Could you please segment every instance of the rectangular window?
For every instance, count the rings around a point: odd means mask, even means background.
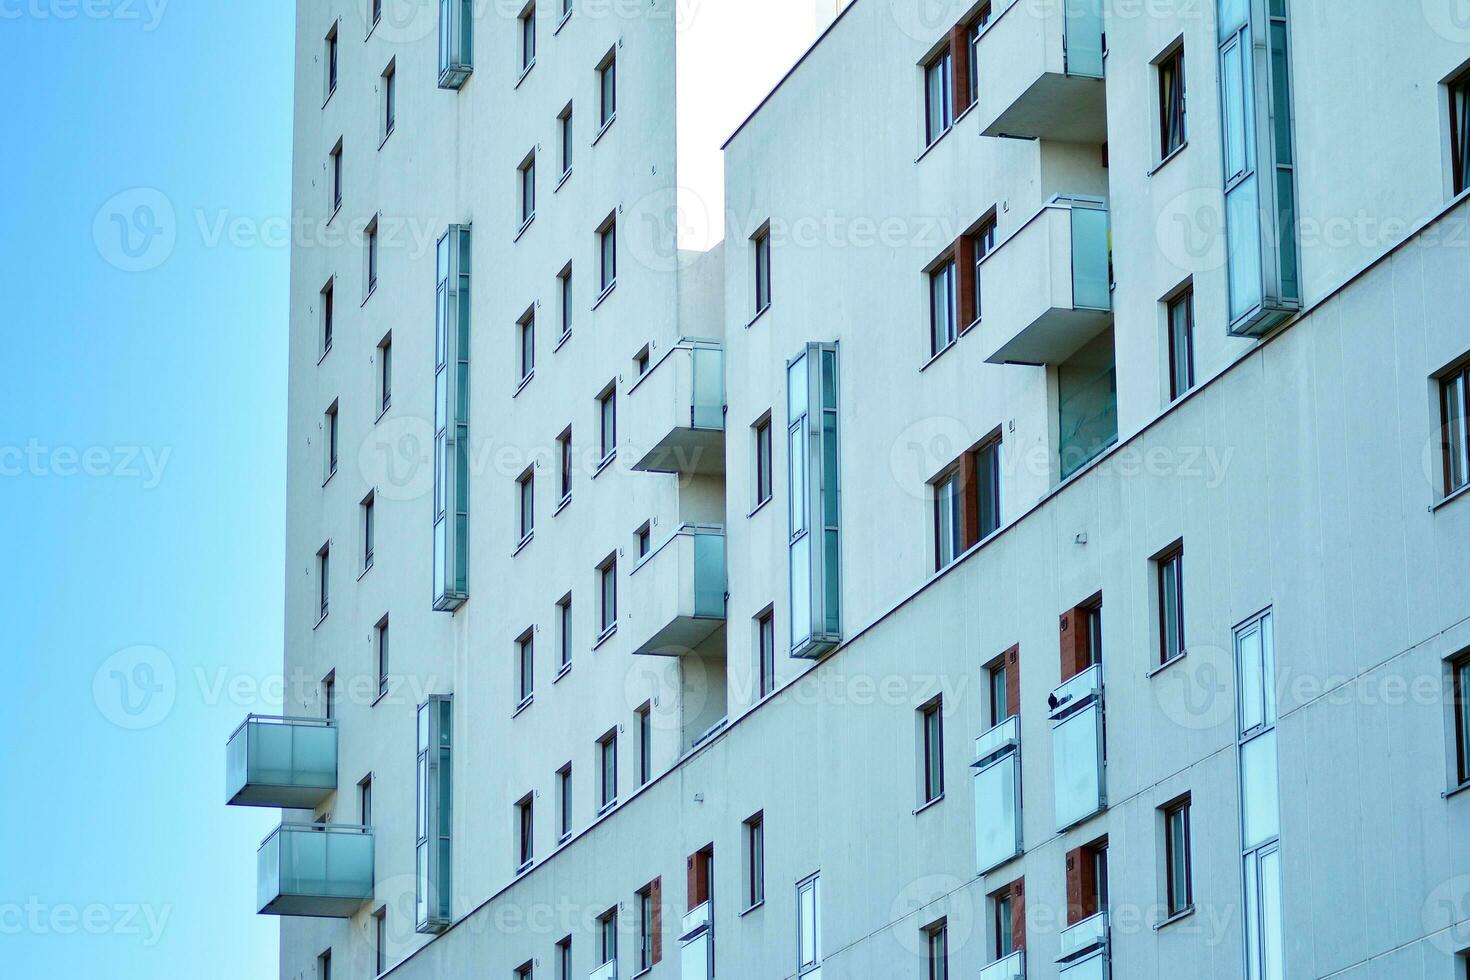
[[[1456,744],[1457,774],[1457,785],[1463,785],[1470,782],[1470,655],[1465,655],[1454,661],[1451,666]]]
[[[1166,909],[1169,917],[1180,914],[1192,907],[1192,876],[1190,850],[1190,798],[1186,797],[1163,807],[1166,883]]]
[[[535,528],[534,489],[534,472],[529,470],[518,479],[520,544],[524,544],[532,537]]]
[[[836,344],[809,344],[787,366],[788,415],[789,515],[788,553],[790,594],[790,656],[815,660],[841,642],[841,568],[838,351]]]
[[[372,802],[372,779],[370,775],[358,783],[360,825],[371,828],[373,819]]]
[[[648,555],[651,548],[651,524],[647,521],[639,527],[635,533],[635,538],[637,554],[640,559]]]
[[[532,980],[533,976],[533,962],[529,961],[516,969],[514,973],[515,980]]]
[[[968,102],[971,106],[979,100],[979,44],[981,35],[991,20],[991,5],[987,2],[979,10],[968,26],[967,35],[968,57]]]
[[[334,22],[325,38],[326,89],[324,103],[331,98],[337,87],[338,78],[339,52],[338,42],[339,34],[339,22]]]
[[[531,701],[534,695],[534,630],[529,629],[517,640],[518,668],[518,705],[523,706]]]
[[[533,797],[528,795],[516,804],[516,816],[518,832],[517,855],[517,871],[523,871],[534,862],[534,810]]]
[[[382,697],[388,692],[390,671],[390,644],[389,619],[386,615],[377,625],[375,629],[375,650],[377,666],[378,684],[378,696]]]
[[[1187,140],[1184,49],[1182,40],[1178,47],[1156,64],[1159,90],[1160,159],[1166,158],[1181,148]]]
[[[1171,401],[1177,399],[1193,388],[1195,383],[1193,330],[1194,326],[1193,292],[1192,285],[1167,303],[1170,392]]]
[[[925,66],[926,143],[931,145],[952,127],[953,119],[951,67],[951,54],[947,48]]]
[[[930,287],[931,353],[937,355],[954,342],[957,336],[956,309],[956,262],[952,257],[943,261],[929,273]]]
[[[379,414],[385,413],[391,405],[392,377],[392,342],[390,333],[381,342],[378,347],[379,357],[378,386]]]
[[[1465,365],[1440,379],[1440,395],[1442,426],[1443,465],[1446,496],[1470,485],[1470,365]]]
[[[921,773],[922,781],[922,802],[926,804],[939,799],[944,793],[943,703],[940,697],[919,710],[922,739]]]
[[[1014,928],[1012,890],[1016,886],[1012,885],[992,896],[991,903],[994,917],[993,932],[995,941],[993,951],[995,960],[1003,959],[1016,951]]]
[[[569,262],[558,275],[558,280],[561,309],[561,337],[566,338],[572,332],[573,317],[572,266]]]
[[[1449,84],[1449,103],[1453,177],[1453,188],[1456,196],[1470,188],[1470,71],[1466,71]]]
[[[613,806],[617,801],[617,733],[615,729],[606,734],[599,742],[600,780],[600,810],[605,811]]]
[[[529,224],[535,216],[536,208],[536,174],[535,155],[533,151],[521,164],[518,169],[519,176],[520,214],[522,228]]]
[[[617,565],[616,556],[608,558],[599,568],[600,593],[601,603],[600,634],[606,637],[617,625]]]
[[[557,604],[559,625],[559,671],[563,671],[571,666],[572,659],[573,630],[572,625],[572,597],[569,593]]]
[[[971,278],[971,284],[973,308],[973,320],[966,328],[982,320],[981,283],[981,264],[994,249],[996,244],[997,224],[996,217],[992,216],[985,219],[970,237],[970,247],[972,255],[973,267]]]
[[[758,681],[758,696],[764,698],[775,691],[775,651],[774,612],[769,609],[759,616],[757,623]]]
[[[469,227],[452,225],[436,246],[437,289],[436,294],[435,402],[433,529],[433,609],[453,612],[467,600],[469,451],[468,434],[471,234]]]
[[[639,786],[646,785],[652,778],[652,743],[651,704],[646,703],[637,710],[637,718],[639,737]]]
[[[1157,577],[1159,620],[1159,663],[1167,663],[1185,652],[1184,603],[1182,572],[1183,549],[1182,544],[1173,546],[1155,560]]]
[[[1000,528],[1002,516],[1001,499],[1001,456],[1002,440],[997,436],[984,443],[975,453],[975,476],[977,483],[978,529],[978,540],[982,540]]]
[[[798,884],[797,891],[798,976],[803,976],[818,969],[821,964],[820,907],[820,876],[814,875]]]
[[[933,485],[934,500],[936,569],[943,569],[953,562],[957,556],[965,550],[963,505],[964,493],[960,485],[962,477],[960,470],[953,470]]]
[[[342,205],[343,197],[343,143],[340,139],[331,152],[329,161],[331,176],[331,211],[334,216]]]
[[[387,923],[387,906],[377,909],[373,916],[374,942],[374,959],[375,975],[380,975],[386,971],[387,963],[387,953],[386,946],[388,938]]]
[[[331,722],[336,716],[336,696],[335,671],[331,671],[321,682],[320,699],[324,719]]]
[[[372,567],[374,558],[375,519],[374,494],[370,492],[360,505],[361,509],[362,534],[363,540],[362,567],[364,571]]]
[[[328,281],[321,291],[321,332],[320,355],[325,356],[332,348],[334,329],[334,279]]]
[[[656,896],[657,887],[656,883],[652,883],[637,891],[639,942],[639,958],[638,963],[640,970],[650,969],[656,964],[657,938],[656,932],[658,923]]]
[[[396,58],[387,65],[381,77],[382,103],[382,132],[380,136],[380,143],[387,140],[394,130],[396,122]]]
[[[570,499],[572,492],[573,460],[572,441],[572,429],[568,428],[557,438],[559,503],[563,504]]]
[[[758,813],[744,821],[745,879],[745,901],[747,909],[753,908],[764,902],[764,834],[763,813]]]
[[[441,933],[451,922],[451,885],[452,875],[451,842],[453,786],[452,781],[452,702],[448,696],[433,696],[419,706],[417,715],[416,812],[415,866],[416,870],[416,931],[420,933]]]
[[[438,84],[440,88],[459,89],[473,72],[473,29],[475,0],[439,0],[439,73]]]
[[[332,963],[331,950],[326,950],[318,956],[317,977],[321,980],[332,980]]]
[[[606,461],[613,456],[617,447],[616,403],[616,388],[610,385],[599,398],[600,440],[601,460]]]
[[[572,959],[572,936],[567,936],[558,942],[556,948],[557,980],[573,980]]]
[[[319,619],[325,619],[329,610],[330,582],[330,545],[325,545],[318,551],[317,562],[319,593]]]
[[[615,217],[610,216],[598,230],[600,265],[600,289],[604,294],[616,285],[617,271],[616,224]]]
[[[558,116],[558,124],[560,148],[561,176],[564,180],[571,172],[573,164],[574,137],[573,120],[573,104],[569,102]]]
[[[534,308],[527,310],[517,322],[517,342],[519,358],[519,370],[520,380],[523,384],[533,376],[535,368],[535,321]]]
[[[366,294],[370,295],[375,291],[378,281],[379,259],[379,227],[376,215],[367,226],[365,230],[365,267]]]
[[[608,910],[598,918],[598,950],[600,962],[604,964],[615,962],[617,957],[617,907]]]
[[[325,411],[323,424],[325,460],[325,479],[329,479],[337,472],[339,444],[338,440],[339,430],[338,424],[339,420],[338,403],[334,401]]]
[[[1015,711],[1010,703],[1008,687],[1008,668],[1007,658],[1003,656],[994,662],[987,668],[988,694],[991,724],[996,725],[1009,718]]]
[[[522,74],[529,71],[535,64],[536,54],[535,5],[531,4],[520,14],[521,42],[521,65]]]
[[[769,225],[760,230],[753,238],[755,277],[754,275],[755,305],[755,314],[761,313],[770,305],[771,299],[770,262],[771,258]]]
[[[604,128],[612,123],[616,115],[616,59],[615,50],[609,53],[598,67],[600,102],[600,127]]]
[[[755,469],[754,477],[756,502],[757,507],[772,498],[772,447],[771,418],[768,412],[754,427]]]
[[[1243,866],[1244,916],[1248,977],[1281,977],[1284,969],[1281,898],[1280,816],[1276,727],[1276,683],[1273,617],[1269,610],[1238,626],[1234,632],[1238,727],[1238,759],[1241,842]]]
[[[572,766],[570,761],[557,772],[559,826],[559,840],[564,842],[571,836],[573,824],[572,819]]]
[[[947,924],[944,919],[924,929],[928,980],[948,980]]]
[[[1001,438],[994,436],[966,453],[956,465],[938,478],[933,485],[936,570],[945,568],[963,553],[1000,528],[1001,517],[1000,496],[1000,464]]]

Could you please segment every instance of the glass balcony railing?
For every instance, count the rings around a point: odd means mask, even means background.
[[[979,974],[978,980],[1025,980],[1026,975],[1024,950],[1018,950],[1005,957],[999,959],[982,968]]]
[[[983,134],[1097,144],[1107,142],[1102,0],[1013,0],[994,16],[977,44],[979,109]]]
[[[1109,973],[1108,941],[1109,937],[1108,916],[1104,910],[1065,929],[1060,935],[1060,954],[1057,959],[1061,980],[1107,980]]]
[[[711,651],[709,640],[724,629],[726,614],[726,555],[724,527],[717,525],[685,524],[634,567],[629,580],[630,604],[623,622],[633,637],[635,653],[669,656],[723,654],[723,646]]]
[[[338,732],[334,721],[315,718],[259,716],[251,714],[227,742],[226,777],[227,801],[228,805],[313,809],[336,790],[338,777]]]
[[[683,918],[681,923],[680,980],[709,980],[713,975],[712,907],[710,902],[706,901],[689,912]]]
[[[370,827],[333,824],[282,824],[262,843],[257,856],[258,912],[270,915],[348,918],[374,894],[374,838]]]
[[[641,471],[692,474],[719,474],[724,472],[725,418],[724,351],[718,341],[683,339],[665,353],[630,389],[624,416],[627,441],[639,457],[633,467]]]
[[[1020,796],[1020,738],[1019,717],[1012,716],[975,739],[974,785],[977,870],[983,874],[1020,854],[1023,844]]]
[[[1065,830],[1096,814],[1106,806],[1105,758],[1103,736],[1103,697],[1101,665],[1093,665],[1072,678],[1054,691],[1049,700],[1051,708],[1057,830]]]
[[[616,960],[611,960],[600,965],[589,974],[589,980],[617,980],[617,967]]]

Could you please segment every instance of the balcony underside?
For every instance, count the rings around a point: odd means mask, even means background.
[[[689,617],[678,617],[660,629],[633,652],[643,655],[678,657],[688,656],[715,659],[724,656],[725,648],[723,643],[707,643],[718,634],[723,634],[726,623],[724,619]]]
[[[1084,143],[1101,144],[1107,141],[1105,84],[1101,79],[1048,72],[1042,74],[983,130],[983,135],[995,137],[1004,136]]]
[[[1069,358],[1107,327],[1112,318],[1112,312],[1076,309],[1051,308],[1026,327],[1022,329],[986,358],[989,364],[1023,364],[1036,365],[1061,363]]]
[[[335,781],[329,786],[287,785],[256,781],[241,786],[227,801],[227,805],[237,806],[308,810],[314,809],[326,800],[336,790]]]
[[[705,475],[719,475],[725,473],[725,435],[722,429],[691,428],[672,429],[634,465],[637,471]]]
[[[274,898],[259,909],[259,914],[288,917],[351,918],[371,896],[329,897],[314,895],[282,895]]]

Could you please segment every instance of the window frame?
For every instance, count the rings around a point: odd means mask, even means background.
[[[573,765],[570,761],[557,770],[558,804],[558,818],[559,822],[558,841],[563,844],[573,835],[573,785],[572,781]]]
[[[749,911],[763,904],[765,900],[765,865],[764,812],[759,811],[742,822],[745,848],[745,878],[744,887],[745,911]]]
[[[1443,478],[1443,496],[1447,498],[1470,487],[1470,361],[1464,361],[1440,374],[1436,379],[1437,395],[1441,425],[1441,463]]]
[[[517,711],[534,701],[535,687],[535,628],[529,628],[516,638],[517,668],[517,688],[518,692]]]
[[[517,321],[518,384],[523,385],[534,377],[536,354],[535,331],[536,314],[534,305],[524,312]]]
[[[943,700],[942,694],[919,708],[921,740],[920,750],[921,778],[920,806],[926,806],[942,799],[945,793],[943,718]]]
[[[758,701],[774,693],[776,687],[775,666],[775,636],[774,607],[768,607],[756,617],[757,648],[757,676],[758,682],[757,693]]]
[[[615,47],[607,52],[597,67],[599,95],[599,138],[616,119],[617,113],[617,52]]]
[[[1188,144],[1187,113],[1187,82],[1184,38],[1180,37],[1154,61],[1154,67],[1157,83],[1158,158],[1161,163],[1184,148]]]
[[[953,128],[955,114],[954,109],[953,54],[947,44],[922,63],[924,102],[925,146],[931,147]]]
[[[798,967],[797,976],[802,977],[820,969],[822,963],[821,942],[820,873],[817,872],[799,881],[796,886],[796,902]],[[809,924],[804,920],[805,907],[803,903],[804,897],[809,892],[812,897],[811,903],[812,917]],[[808,959],[805,952],[805,941],[809,925],[811,937],[812,957]]]
[[[758,508],[772,499],[774,486],[773,457],[772,412],[768,409],[765,414],[755,422],[752,428],[753,432],[755,464],[753,468],[754,484],[754,507]]]
[[[1466,66],[1456,75],[1451,77],[1446,83],[1450,144],[1451,181],[1452,193],[1456,197],[1470,189],[1470,66]]]
[[[523,546],[533,538],[535,529],[535,479],[534,466],[523,472],[517,479],[519,529],[520,533],[518,547]]]
[[[536,5],[534,0],[521,11],[518,19],[521,32],[521,62],[520,74],[523,79],[536,64],[536,49],[537,45],[536,28]]]
[[[370,490],[360,503],[360,524],[362,537],[361,572],[365,573],[373,567],[374,561],[375,529],[375,492]]]
[[[606,813],[618,804],[618,755],[617,751],[618,733],[615,727],[598,739],[599,763],[599,814]]]
[[[389,673],[391,665],[391,645],[390,616],[384,615],[374,626],[374,654],[378,678],[378,698],[384,697],[389,691]]]
[[[758,317],[770,307],[772,301],[771,280],[771,251],[770,226],[768,221],[752,237],[754,277],[754,317]]]
[[[517,873],[523,872],[531,867],[534,863],[534,794],[528,794],[515,803],[517,826]]]
[[[325,69],[325,94],[323,100],[324,108],[336,92],[340,76],[340,18],[334,20],[323,38],[326,48],[324,55]]]
[[[1470,785],[1470,649],[1452,658],[1447,662],[1450,674],[1451,700],[1455,745],[1456,787]]]
[[[932,265],[926,272],[928,283],[929,327],[931,345],[930,356],[935,357],[947,350],[957,342],[959,334],[958,293],[958,270],[957,257],[950,252]],[[944,322],[942,324],[939,299],[941,282],[943,283],[946,297]]]
[[[396,56],[390,60],[380,76],[380,82],[382,86],[382,112],[381,117],[382,131],[380,137],[380,149],[396,129],[396,98],[397,94],[396,77]]]
[[[600,460],[604,464],[616,455],[617,447],[617,425],[616,384],[612,383],[598,396],[599,410]]]
[[[320,291],[321,310],[319,336],[319,361],[327,355],[332,350],[335,328],[335,276],[329,278]]]
[[[571,335],[574,321],[573,314],[573,264],[569,261],[558,274],[558,278],[561,307],[561,332],[560,337],[563,341]]]
[[[1165,903],[1166,918],[1171,919],[1193,909],[1191,836],[1191,796],[1186,794],[1160,808],[1164,831]],[[1182,894],[1178,876],[1183,871]],[[1175,818],[1180,822],[1176,827]]]
[[[563,672],[571,667],[573,660],[573,644],[574,638],[572,614],[572,594],[568,593],[557,603],[559,630],[559,661],[558,668],[559,672]]]
[[[1153,559],[1156,590],[1158,639],[1156,666],[1164,666],[1187,652],[1185,621],[1184,621],[1185,605],[1183,569],[1184,545],[1180,539],[1160,553]],[[1169,619],[1171,606],[1175,625],[1170,630]]]
[[[942,918],[924,928],[925,956],[927,971],[927,980],[948,980],[948,942],[947,919]]]
[[[635,711],[638,722],[639,748],[639,756],[638,783],[639,787],[647,785],[652,779],[652,739],[653,731],[651,717],[651,702],[646,702]]]
[[[1195,364],[1195,342],[1194,291],[1192,280],[1166,299],[1165,306],[1170,402],[1176,401],[1196,386]]]
[[[560,161],[561,169],[560,180],[564,181],[572,173],[574,158],[574,102],[568,102],[557,116],[560,148]]]
[[[379,418],[388,411],[391,406],[392,384],[392,334],[390,330],[377,345],[379,360],[378,372],[378,388]]]
[[[617,284],[618,269],[617,242],[617,217],[615,213],[609,215],[597,229],[599,262],[599,279],[600,291],[599,298],[604,297],[614,289]]]
[[[536,153],[534,149],[527,154],[518,167],[518,182],[520,202],[520,230],[524,231],[532,222],[536,216]]]

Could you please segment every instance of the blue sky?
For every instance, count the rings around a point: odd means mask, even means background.
[[[288,218],[293,9],[286,0],[0,0],[0,87],[5,93],[0,215],[0,529],[4,556],[0,611],[7,641],[0,649],[10,687],[0,718],[0,953],[7,976],[57,976],[262,978],[276,974],[276,921],[254,916],[255,845],[271,827],[274,813],[223,807],[224,741],[246,713],[276,707],[268,686],[281,664],[288,249],[282,244],[229,244],[208,233],[222,220],[242,219],[246,231]]]

